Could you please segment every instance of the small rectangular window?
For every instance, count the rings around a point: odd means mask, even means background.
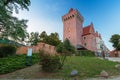
[[[84,37],[84,41],[86,38],[87,37]]]
[[[84,43],[85,46],[88,44]]]

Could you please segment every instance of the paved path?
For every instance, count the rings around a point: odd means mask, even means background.
[[[21,79],[19,80],[26,79],[30,79],[34,77],[33,75],[36,73],[38,73],[40,70],[40,66],[37,64],[34,65],[23,69],[21,69],[11,73],[0,75],[0,80],[5,80],[3,79],[12,80],[18,80]]]
[[[120,62],[120,58],[112,57],[107,57],[105,58],[111,61],[118,62]]]
[[[120,80],[120,76],[116,76],[116,77],[107,78],[107,79],[100,77],[101,78],[96,78],[84,79],[85,80]]]

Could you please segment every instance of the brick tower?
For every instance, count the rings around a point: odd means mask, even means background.
[[[64,25],[63,32],[63,40],[67,39],[66,38],[70,40],[71,44],[77,48],[79,47],[77,46],[81,46],[83,44],[82,41],[83,43],[82,39],[83,29],[82,27],[84,19],[83,18],[79,12],[77,12],[79,11],[71,8],[67,14],[63,16],[62,15],[63,27]]]

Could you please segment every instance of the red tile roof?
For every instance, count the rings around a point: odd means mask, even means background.
[[[93,34],[95,36],[96,35],[94,30],[93,23],[91,23],[91,24],[83,28],[83,36],[86,35]]]
[[[83,36],[86,35],[90,34],[90,31],[91,25],[88,26],[83,28]]]

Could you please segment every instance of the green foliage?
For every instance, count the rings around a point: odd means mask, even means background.
[[[58,33],[54,32],[56,33],[52,33],[49,35],[47,41],[48,39],[47,43],[48,41],[48,44],[55,46],[59,45],[61,42],[59,39],[59,37]]]
[[[42,65],[42,70],[46,72],[54,72],[58,70],[60,66],[61,65],[59,56],[57,55],[48,55],[50,54],[43,52],[45,51],[41,51],[39,52],[40,56],[39,54],[40,58],[40,65]]]
[[[76,55],[79,56],[87,56],[91,57],[95,56],[94,52],[87,50],[79,50],[81,51],[77,51]]]
[[[111,36],[113,37],[110,38],[110,42],[113,43],[113,47],[119,50],[120,50],[120,35],[119,34],[115,34]]]
[[[32,44],[30,45],[37,45],[37,44],[39,41],[39,33],[37,32],[31,32],[28,36],[29,41],[28,42]]]
[[[71,45],[69,40],[67,39],[62,43],[61,43],[56,47],[56,51],[60,54],[61,54],[60,61],[61,59],[61,66],[59,68],[61,69],[64,65],[65,59],[66,61],[66,56],[69,55],[74,54],[75,53],[75,49],[74,46]]]
[[[17,14],[19,10],[20,9],[27,9],[28,11],[28,7],[30,4],[30,0],[0,0],[0,28],[2,31],[2,37],[8,37],[8,36],[13,38],[13,39],[22,41],[24,37],[25,39],[26,35],[27,32],[26,31],[27,24],[26,26],[27,20],[22,20],[24,19],[20,20],[17,18],[12,16],[13,11],[15,10]]]
[[[47,43],[46,42],[48,36],[46,32],[44,31],[39,35],[40,39],[40,43],[41,42]]]
[[[75,53],[75,47],[71,45],[70,41],[67,39],[62,43],[61,43],[56,47],[56,51],[59,53],[64,53],[66,56],[67,54],[70,55]]]
[[[6,10],[11,12],[15,9],[17,13],[19,9],[27,9],[28,11],[28,7],[30,4],[30,0],[3,0],[1,1],[0,2],[2,7],[6,7]]]
[[[12,17],[11,20],[12,21],[7,23],[11,23],[7,26],[6,24],[5,28],[7,29],[4,29],[3,33],[2,31],[2,36],[5,37],[10,37],[14,39],[15,40],[23,41],[24,39],[25,37],[26,39],[27,33],[27,29],[26,31],[27,25],[25,24],[29,21],[25,20],[19,20],[16,18]]]
[[[0,74],[3,74],[15,71],[19,69],[21,69],[27,67],[25,64],[26,58],[26,54],[22,54],[24,55],[19,55],[11,56],[3,58],[0,58]],[[38,53],[37,55],[36,53],[32,55],[33,64],[34,64],[39,61],[39,58]]]
[[[48,34],[44,31],[40,34],[40,36],[38,32],[31,32],[28,36],[29,41],[28,42],[32,44],[30,45],[37,45],[38,42],[43,42],[47,44],[49,44],[55,46],[56,46],[62,42],[59,40],[59,36],[58,33],[54,32],[56,33],[51,33],[50,35],[46,35]]]
[[[48,34],[44,31],[40,34],[39,38],[40,36],[40,41],[51,45],[56,46],[62,42],[59,40],[59,36],[58,33],[54,32],[56,33],[51,33],[50,35],[46,35]]]
[[[65,54],[67,50],[67,54],[68,53],[74,54],[75,52],[75,48],[70,42],[67,38],[63,43],[65,50]]]
[[[65,48],[64,47],[63,43],[61,43],[56,47],[56,51],[59,53],[63,53]]]
[[[1,57],[6,57],[10,55],[14,55],[16,52],[16,47],[15,46],[7,45],[5,46],[1,46],[0,49],[0,57],[3,58]]]

